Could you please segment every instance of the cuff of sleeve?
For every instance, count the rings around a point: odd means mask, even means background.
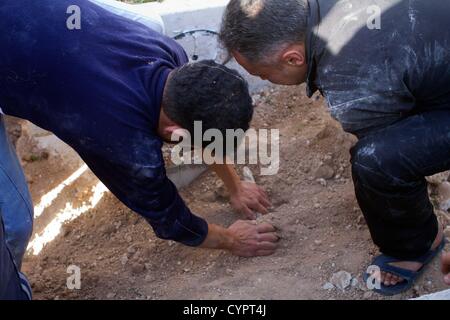
[[[191,213],[188,207],[184,203],[182,199],[177,195],[175,202],[171,208],[173,218],[167,217],[162,221],[155,222],[147,219],[153,228],[157,236],[162,239],[176,241],[188,246],[195,247],[201,245],[204,241],[208,233],[208,225],[205,220]]]
[[[200,246],[205,240],[208,233],[208,226],[207,222],[203,219],[192,214],[191,215],[190,220],[188,224],[185,223],[178,220],[176,220],[174,226],[177,231],[177,236],[174,240],[188,246],[195,247]]]

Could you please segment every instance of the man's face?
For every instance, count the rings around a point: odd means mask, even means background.
[[[306,81],[308,68],[306,62],[303,49],[301,47],[294,50],[284,50],[277,55],[272,64],[253,63],[237,52],[233,52],[233,55],[238,63],[252,75],[279,85],[298,85]]]

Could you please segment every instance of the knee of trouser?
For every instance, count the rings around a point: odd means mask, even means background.
[[[22,260],[32,234],[33,228],[33,222],[28,213],[21,215],[21,219],[18,219],[14,221],[9,220],[7,224],[5,219],[4,221],[5,235],[5,239],[9,249],[16,263],[20,268]]]
[[[351,153],[352,174],[354,179],[363,185],[370,186],[373,188],[381,188],[385,189],[389,186],[401,186],[409,183],[403,180],[400,173],[397,169],[398,167],[397,162],[400,161],[396,156],[394,151],[384,145],[378,143],[373,141],[361,140],[352,148]]]

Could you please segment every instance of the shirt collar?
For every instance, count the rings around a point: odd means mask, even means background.
[[[318,89],[317,84],[316,86],[315,82],[317,63],[317,37],[316,33],[320,23],[321,19],[320,14],[320,10],[319,5],[317,0],[308,0],[309,12],[307,24],[306,42],[306,51],[308,67],[306,85],[307,83],[307,93],[308,97],[312,97],[312,96]]]

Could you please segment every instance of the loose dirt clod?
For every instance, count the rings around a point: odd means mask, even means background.
[[[316,170],[315,174],[315,178],[320,179],[328,180],[333,178],[335,174],[334,169],[327,165],[322,165]]]
[[[351,285],[351,282],[352,278],[351,274],[345,271],[339,271],[333,275],[330,281],[334,286],[343,291]]]

